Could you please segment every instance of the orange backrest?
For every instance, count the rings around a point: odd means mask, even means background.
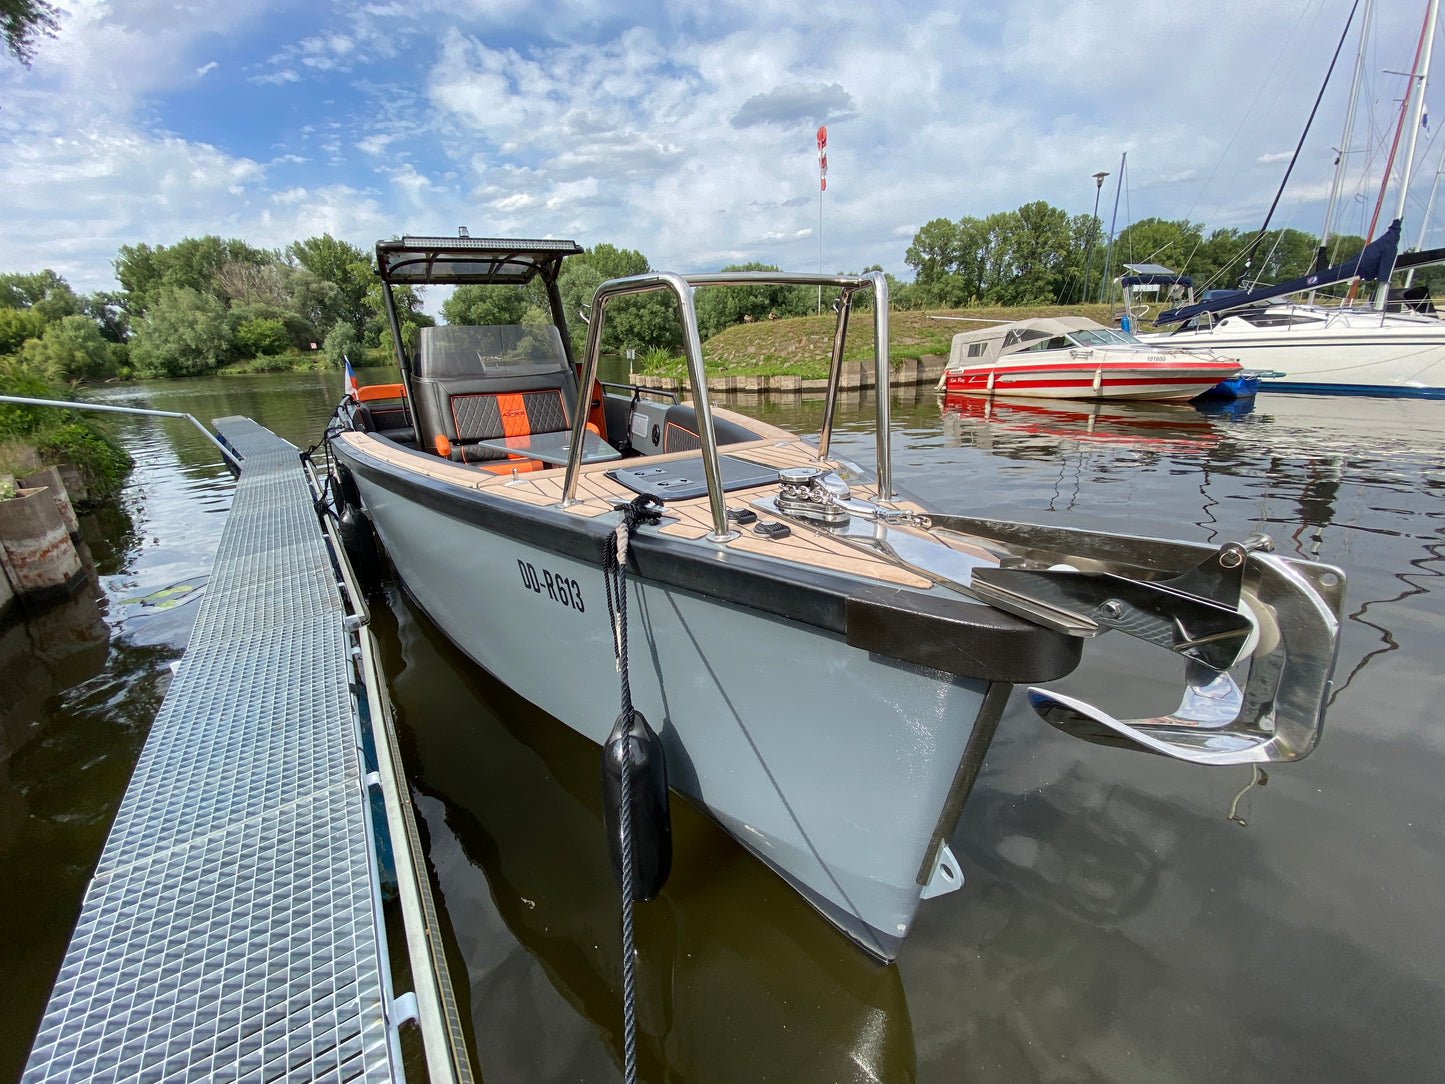
[[[382,399],[405,399],[405,385],[400,383],[361,386],[357,392],[358,402],[367,402]]]

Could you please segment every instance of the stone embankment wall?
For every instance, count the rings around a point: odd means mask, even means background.
[[[827,379],[804,379],[796,375],[740,376],[710,376],[707,381],[708,391],[725,391],[796,394],[827,391]],[[893,365],[889,383],[891,388],[910,388],[920,385],[934,386],[941,375],[947,360],[943,355],[926,355],[919,359],[906,359]],[[846,391],[871,388],[876,384],[873,364],[855,361],[843,363],[839,386]],[[633,373],[630,382],[640,387],[683,393],[689,390],[688,381],[673,378],[643,375]]]

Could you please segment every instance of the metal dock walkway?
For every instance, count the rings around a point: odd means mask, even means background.
[[[247,418],[217,419],[221,439],[242,458],[242,470],[191,640],[150,733],[98,864],[28,1061],[22,1081],[243,1080],[401,1080],[398,1024],[417,1017],[417,999],[436,1005],[436,986],[393,997],[368,788],[379,784],[378,773],[367,773],[359,743],[358,704],[376,687],[370,662],[363,668],[358,617],[348,615],[297,448]],[[402,880],[414,866],[403,840],[396,853]],[[429,1044],[426,1060],[433,1080],[439,1077]]]

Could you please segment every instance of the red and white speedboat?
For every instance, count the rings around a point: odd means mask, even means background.
[[[1030,319],[957,333],[952,340],[950,359],[938,385],[949,393],[992,394],[1062,399],[1188,400],[1240,372],[1240,362],[1208,352],[1166,348],[1142,342],[1129,333],[1108,328],[1082,316]]]

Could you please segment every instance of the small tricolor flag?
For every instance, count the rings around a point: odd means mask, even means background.
[[[346,397],[359,401],[359,391],[357,379],[348,358],[344,358],[344,393]]]
[[[827,169],[827,131],[826,126],[820,126],[817,131],[817,144],[820,173],[820,191],[826,191]]]

